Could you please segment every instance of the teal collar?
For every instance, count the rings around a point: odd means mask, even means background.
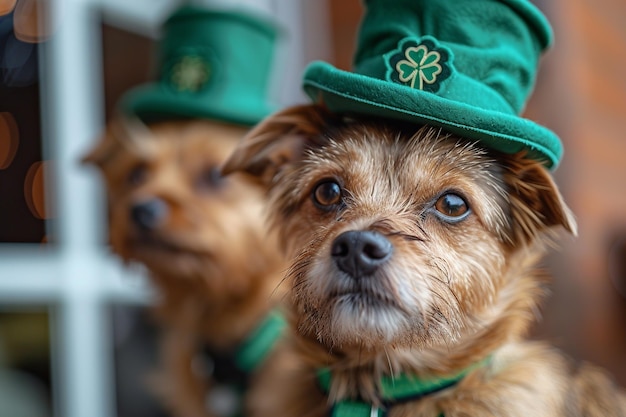
[[[283,316],[276,311],[272,311],[266,318],[249,336],[240,346],[235,355],[235,361],[237,365],[241,370],[249,372],[256,370],[269,354],[283,332],[286,326],[286,322]]]
[[[265,360],[280,337],[286,325],[285,319],[277,312],[273,311],[260,323],[234,351],[229,352],[217,351],[208,346],[204,346],[201,350],[201,354],[204,360],[210,364],[211,376],[215,382],[221,385],[244,388],[248,385],[249,377]]]
[[[329,416],[334,417],[383,417],[392,405],[418,400],[427,396],[451,387],[457,384],[470,372],[484,365],[486,361],[481,361],[452,376],[436,378],[419,378],[413,375],[402,374],[395,376],[385,376],[380,379],[380,397],[382,404],[381,408],[358,400],[341,400],[333,405]],[[330,368],[323,368],[318,371],[318,384],[327,395],[330,389],[332,375]]]
[[[201,351],[200,356],[209,366],[211,370],[212,387],[209,393],[222,391],[222,396],[225,391],[231,393],[238,401],[234,404],[227,404],[224,409],[224,401],[212,401],[213,396],[208,396],[207,405],[212,415],[235,417],[242,417],[242,412],[240,405],[243,394],[249,385],[251,376],[263,363],[271,352],[286,326],[286,320],[277,312],[273,311],[261,322],[239,346],[234,352],[223,352],[215,351],[206,346]]]

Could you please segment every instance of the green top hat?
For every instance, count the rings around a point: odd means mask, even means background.
[[[333,112],[372,115],[440,126],[451,132],[479,141],[486,146],[508,154],[527,149],[532,157],[552,168],[556,167],[562,155],[562,146],[558,137],[548,129],[519,116],[533,87],[540,54],[552,43],[552,31],[542,13],[526,0],[365,0],[366,12],[360,28],[353,72],[339,70],[324,62],[312,62],[304,72],[303,89],[313,100],[323,102]]]
[[[268,87],[273,58],[275,42],[278,35],[277,27],[269,21],[253,15],[235,11],[215,10],[191,6],[183,6],[175,11],[164,23],[162,40],[159,45],[159,81],[132,89],[121,98],[120,105],[122,111],[136,115],[146,122],[177,117],[208,118],[246,125],[255,124],[277,108],[268,101]]]

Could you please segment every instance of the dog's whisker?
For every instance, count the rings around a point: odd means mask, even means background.
[[[425,239],[422,237],[398,231],[393,232],[389,233],[389,236],[397,236],[403,239],[410,241],[416,241],[423,242]]]
[[[288,281],[290,277],[289,268],[285,269],[283,269],[279,275],[282,277],[278,282],[272,291],[271,295],[272,297],[276,294],[275,293],[282,289],[281,287]],[[287,295],[288,291],[285,291],[285,294],[283,294],[281,299],[284,299],[285,295]]]
[[[386,346],[384,346],[383,349],[387,362],[388,367],[389,371],[389,375],[394,376],[396,375],[393,368],[389,353]]]
[[[287,280],[287,276],[284,276],[272,290],[270,295],[269,297],[270,299],[274,297],[275,297],[276,293],[282,288],[280,288]],[[285,300],[285,299],[288,295],[288,291],[283,291],[281,295],[281,301]]]

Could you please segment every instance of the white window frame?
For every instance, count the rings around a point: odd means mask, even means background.
[[[105,204],[101,180],[94,171],[79,164],[80,157],[92,146],[102,129],[104,121],[100,37],[100,11],[108,23],[149,36],[157,36],[159,21],[180,2],[171,0],[51,0],[54,35],[40,50],[42,134],[44,159],[52,161],[46,174],[49,211],[57,214],[46,226],[53,243],[42,245],[0,245],[0,306],[34,305],[51,306],[54,415],[60,417],[110,417],[115,415],[112,337],[107,307],[113,302],[140,304],[149,302],[152,293],[143,273],[123,265],[106,247]],[[300,73],[309,60],[329,58],[329,36],[326,23],[326,5],[324,1],[288,0],[220,0],[225,4],[239,3],[260,6],[279,20],[290,34],[276,61],[287,70],[281,77],[281,90],[277,101],[286,105],[305,100],[299,85]],[[196,0],[194,2],[221,3],[215,0]]]

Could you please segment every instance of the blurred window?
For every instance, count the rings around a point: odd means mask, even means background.
[[[123,265],[111,252],[106,243],[106,206],[102,184],[94,170],[80,165],[79,160],[97,139],[115,102],[123,91],[153,75],[147,69],[152,62],[150,49],[162,19],[181,2],[169,0],[0,0],[0,416],[75,417],[164,416],[148,392],[137,388],[142,374],[154,366],[156,332],[147,318],[145,307],[153,297],[142,270]],[[289,32],[276,60],[287,72],[280,80],[278,101],[288,105],[305,99],[299,87],[303,67],[314,58],[327,59],[328,45],[324,36],[325,2],[282,0],[192,0],[196,3],[253,6],[265,9]],[[128,61],[119,55],[123,50],[131,53]],[[138,352],[148,352],[139,363],[136,359]]]

